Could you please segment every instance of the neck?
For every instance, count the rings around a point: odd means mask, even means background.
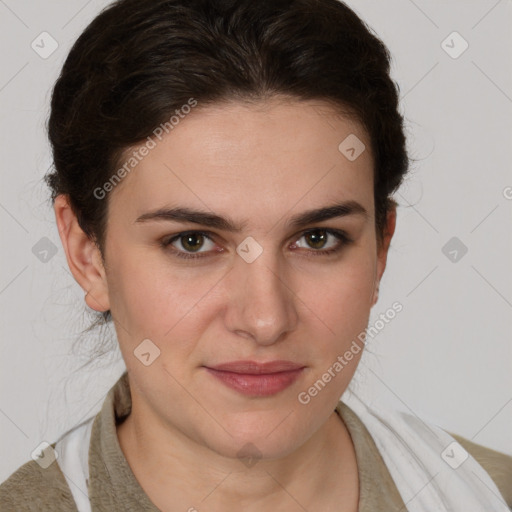
[[[353,444],[345,424],[335,411],[326,423],[304,444],[287,456],[279,459],[261,459],[245,465],[238,459],[225,457],[194,441],[179,431],[157,421],[148,421],[148,414],[139,414],[138,402],[133,401],[131,414],[116,428],[121,448],[137,480],[153,503],[162,511],[176,510],[179,505],[184,511],[205,506],[212,512],[231,509],[235,506],[247,511],[273,509],[285,511],[298,510],[333,510],[333,503],[337,511],[356,511],[359,497],[358,471]]]

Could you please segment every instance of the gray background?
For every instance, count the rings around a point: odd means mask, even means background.
[[[371,354],[365,354],[356,375],[357,389],[366,401],[406,410],[481,444],[512,454],[512,347],[510,333],[512,322],[512,176],[509,163],[512,156],[512,1],[354,0],[348,2],[387,44],[393,56],[393,76],[400,86],[411,155],[416,159],[408,179],[396,196],[399,203],[398,223],[379,297],[370,324],[397,300],[405,307],[371,342]],[[86,338],[71,351],[76,335],[89,324],[81,292],[68,270],[42,178],[51,163],[44,129],[52,86],[72,42],[107,2],[75,0],[0,0],[1,76],[0,80],[1,154],[0,222],[2,231],[0,276],[1,344],[0,440],[2,457],[0,482],[30,458],[30,454],[43,440],[54,442],[61,433],[97,412],[108,390],[125,368],[117,350],[101,358],[93,366],[78,370],[89,358],[87,349],[98,344],[98,332]],[[32,41],[51,50],[49,38],[42,43],[40,33],[47,32],[59,43],[56,51],[44,59],[31,48]],[[452,56],[463,48],[462,41],[449,35],[456,30],[470,46],[457,59]],[[452,57],[441,46],[446,39]],[[453,236],[457,241],[443,250]],[[43,251],[54,246],[57,253]],[[462,256],[462,243],[468,251]]]

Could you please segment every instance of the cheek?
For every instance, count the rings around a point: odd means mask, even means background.
[[[311,344],[309,359],[312,365],[311,371],[304,383],[297,396],[298,409],[308,416],[311,422],[319,425],[335,406],[352,379],[364,350],[364,332],[368,325],[371,308],[371,297],[373,297],[375,261],[369,254],[361,252],[357,257],[338,267],[336,272],[331,272],[330,278],[322,280],[322,287],[315,288],[315,293],[301,294],[307,298],[305,302],[312,312],[309,322]]]
[[[358,250],[353,252],[346,260],[334,265],[321,274],[304,273],[298,295],[311,310],[325,325],[324,331],[332,336],[327,339],[345,339],[349,335],[365,327],[369,317],[375,285],[376,259],[369,251]]]
[[[151,258],[147,251],[132,250],[118,252],[119,256],[110,265],[110,271],[108,275],[108,283],[112,315],[116,317],[128,333],[133,342],[142,337],[161,340],[186,313],[192,307],[188,304],[194,300],[194,294],[183,277],[175,276],[170,273],[170,266],[164,265],[160,258]]]
[[[155,318],[161,317],[163,301],[161,299],[161,295],[165,289],[165,281],[155,281],[151,268],[147,265],[136,265],[123,256],[117,260],[115,268],[109,275],[109,288],[112,313],[118,315],[120,321],[123,321],[133,327],[145,328],[151,326]]]

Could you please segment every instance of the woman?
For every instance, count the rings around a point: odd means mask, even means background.
[[[84,291],[86,305],[113,322],[127,370],[110,391],[99,414],[76,427],[16,471],[0,488],[2,510],[102,511],[133,510],[356,511],[509,510],[512,458],[479,446],[411,416],[367,407],[354,395],[342,401],[363,352],[370,311],[376,301],[396,220],[396,203],[390,198],[406,174],[408,162],[396,88],[389,76],[389,56],[386,48],[348,7],[335,0],[251,1],[119,0],[94,19],[72,48],[53,91],[49,129],[55,167],[49,178],[58,228],[71,272]]]

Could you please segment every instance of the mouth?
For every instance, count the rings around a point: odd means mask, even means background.
[[[290,361],[273,361],[262,363],[251,361],[234,361],[227,363],[216,365],[211,367],[207,366],[204,367],[212,376],[228,387],[237,391],[247,396],[259,397],[272,396],[284,390],[290,386],[298,379],[305,367]]]

